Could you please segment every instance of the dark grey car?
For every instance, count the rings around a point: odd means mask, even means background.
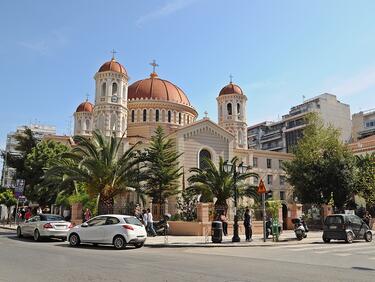
[[[372,242],[372,232],[366,223],[362,219],[355,215],[339,214],[334,214],[326,217],[324,224],[323,231],[323,241],[328,244],[332,239],[339,240],[344,240],[348,243],[352,243],[355,239],[363,239],[368,242]]]

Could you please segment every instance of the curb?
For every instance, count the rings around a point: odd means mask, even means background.
[[[15,232],[16,228],[17,227],[4,226],[0,226],[0,229],[14,230]]]
[[[176,243],[167,243],[147,244],[147,243],[143,246],[150,248],[206,248],[225,247],[223,248],[229,247],[233,248],[234,247],[274,247],[281,246],[302,245],[307,245],[312,244],[317,242],[313,241],[315,242],[299,243],[287,243],[283,242],[267,243],[244,244],[222,243],[188,243],[184,244]]]

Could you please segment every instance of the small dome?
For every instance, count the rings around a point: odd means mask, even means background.
[[[88,112],[92,113],[93,111],[94,105],[86,100],[86,101],[82,103],[77,107],[76,112]]]
[[[175,102],[191,106],[191,105],[186,95],[181,88],[166,80],[160,79],[154,71],[149,78],[137,81],[130,85],[128,89],[128,100],[137,99],[153,99],[169,101]]]
[[[98,71],[99,72],[111,71],[116,72],[123,74],[127,76],[127,72],[125,68],[113,58],[112,57],[111,61],[106,62],[102,65]]]
[[[238,94],[243,95],[243,92],[241,88],[237,85],[230,82],[229,84],[222,88],[219,94],[219,96],[231,94]]]

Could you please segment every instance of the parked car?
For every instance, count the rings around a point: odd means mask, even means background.
[[[142,248],[147,237],[147,233],[145,228],[141,222],[136,217],[125,215],[107,214],[109,215],[101,215],[93,218],[86,222],[71,229],[68,233],[68,239],[70,246],[75,247],[82,243],[102,244],[113,245],[117,249],[122,249],[126,247],[126,245],[133,245],[137,248]]]
[[[24,222],[19,224],[17,228],[17,235],[19,238],[28,236],[33,237],[36,242],[42,239],[47,237],[52,238],[59,238],[65,241],[66,240],[68,231],[73,227],[71,223],[64,220],[62,216],[51,214],[39,214],[36,216],[34,216]]]
[[[372,242],[372,232],[366,223],[362,219],[355,215],[337,214],[327,216],[324,223],[323,232],[323,241],[328,244],[332,239],[339,240],[344,240],[348,243],[352,243],[355,239],[363,239],[368,242]]]

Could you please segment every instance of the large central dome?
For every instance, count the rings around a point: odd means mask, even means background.
[[[175,102],[191,106],[191,105],[186,95],[181,88],[166,80],[160,79],[154,71],[149,78],[137,81],[130,85],[128,89],[128,100],[137,99],[144,99],[161,100]]]

